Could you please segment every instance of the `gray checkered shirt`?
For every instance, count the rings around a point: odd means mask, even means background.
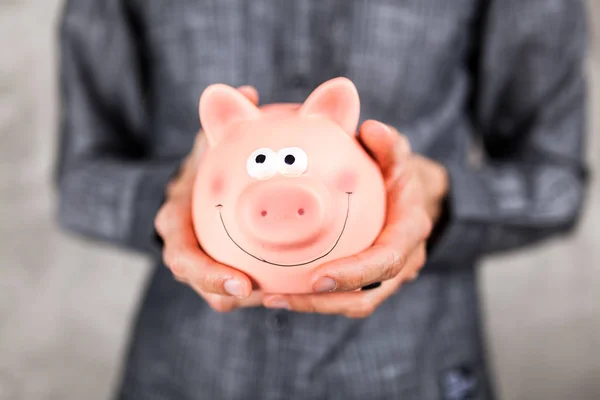
[[[493,392],[482,345],[475,274],[480,256],[524,246],[569,231],[576,223],[584,196],[586,171],[582,156],[585,127],[585,98],[582,66],[587,44],[582,3],[571,0],[69,0],[60,24],[62,119],[58,179],[60,191],[59,218],[64,227],[79,234],[157,256],[157,267],[145,294],[134,327],[118,395],[119,399],[340,399],[491,399]],[[174,281],[167,269],[159,266],[160,246],[153,234],[153,219],[163,199],[165,184],[191,146],[199,125],[197,106],[202,89],[217,81],[233,85],[252,84],[258,88],[262,102],[301,101],[319,84],[335,76],[347,76],[355,82],[362,100],[362,120],[373,118],[392,125],[408,136],[414,150],[446,165],[451,183],[446,219],[430,249],[429,260],[420,278],[387,300],[371,317],[361,320],[254,308],[221,314],[212,311],[192,290]]]

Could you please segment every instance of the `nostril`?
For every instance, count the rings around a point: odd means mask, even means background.
[[[265,210],[261,211],[261,216],[263,216],[263,217],[267,216],[267,212],[268,211]]]
[[[303,208],[299,208],[301,209],[298,209],[297,214],[301,216],[304,215],[305,211]]]

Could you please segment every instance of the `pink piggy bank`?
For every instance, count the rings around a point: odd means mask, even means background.
[[[200,162],[194,189],[193,206],[193,222],[198,241],[205,252],[217,261],[241,270],[254,280],[255,286],[267,293],[312,293],[311,270],[327,261],[356,254],[371,246],[383,227],[386,207],[385,187],[380,169],[357,141],[356,134],[360,110],[359,96],[353,83],[345,78],[336,78],[322,84],[301,104],[271,104],[259,108],[232,87],[221,84],[210,85],[202,94],[199,107],[200,119],[209,145]]]

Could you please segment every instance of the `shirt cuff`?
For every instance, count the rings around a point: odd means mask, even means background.
[[[490,212],[490,200],[484,184],[474,171],[469,171],[465,167],[455,164],[446,165],[449,178],[449,191],[442,215],[430,238],[428,245],[428,267],[442,268],[468,266],[481,254],[488,235],[488,230],[486,224],[476,222],[479,217],[486,215]]]
[[[168,183],[180,170],[181,161],[177,160],[172,162],[148,169],[140,180],[134,204],[136,208],[129,240],[129,246],[135,249],[149,254],[153,257],[159,259],[162,257],[162,252],[163,244],[162,240],[155,230],[154,223],[155,217],[158,211],[165,201],[166,195],[165,191]]]

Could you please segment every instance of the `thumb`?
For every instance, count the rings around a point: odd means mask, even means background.
[[[408,140],[396,130],[387,125],[375,120],[367,120],[361,126],[359,132],[359,137],[361,141],[374,158],[384,172],[388,170],[399,162],[403,161],[410,153],[410,146]]]

